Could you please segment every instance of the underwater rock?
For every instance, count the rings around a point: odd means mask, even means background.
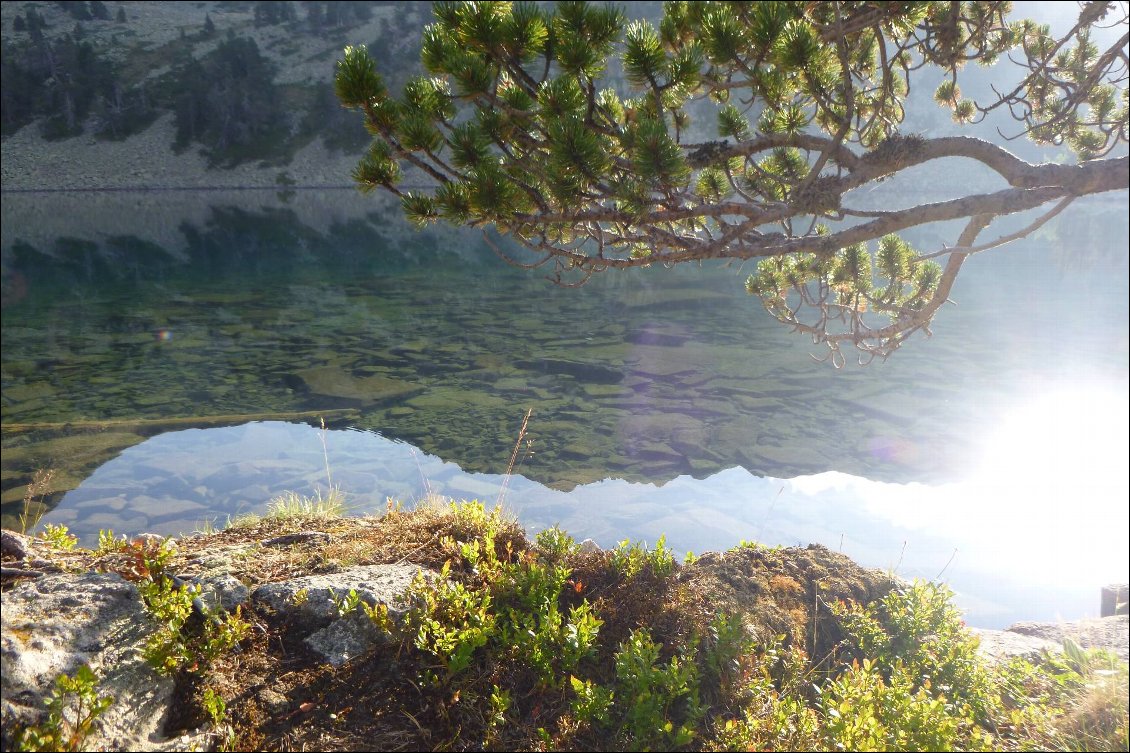
[[[566,359],[550,358],[517,360],[513,363],[519,368],[535,372],[572,376],[582,383],[595,384],[615,384],[623,381],[625,375],[621,370],[600,364],[575,361]]]
[[[365,405],[402,398],[422,392],[424,388],[416,383],[382,376],[356,377],[344,369],[333,366],[322,366],[297,371],[287,376],[286,380],[292,387],[303,389],[314,395],[352,401]]]

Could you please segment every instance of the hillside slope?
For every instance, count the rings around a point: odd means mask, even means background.
[[[87,18],[94,3],[5,2],[0,8],[4,70],[3,96],[2,185],[4,190],[93,189],[315,185],[350,185],[350,172],[367,140],[358,118],[340,108],[332,92],[333,65],[346,44],[366,44],[404,77],[417,68],[419,31],[429,16],[427,4],[378,3],[141,2],[102,6],[109,19]],[[248,102],[251,93],[263,94],[262,102]]]

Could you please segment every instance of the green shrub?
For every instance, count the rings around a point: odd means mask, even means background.
[[[606,728],[610,723],[610,711],[614,698],[614,691],[604,687],[590,680],[582,680],[570,674],[570,685],[573,692],[573,697],[570,702],[570,708],[574,717],[583,724],[596,724]]]
[[[660,536],[653,550],[649,550],[645,542],[620,541],[611,553],[612,564],[615,569],[626,577],[631,578],[648,568],[658,577],[667,577],[675,571],[676,561],[672,550],[665,546],[665,536]]]
[[[573,671],[579,662],[593,650],[602,621],[596,617],[587,601],[570,608],[566,619],[559,608],[559,598],[570,572],[569,568],[554,564],[542,564],[534,560],[521,560],[505,567],[495,586],[498,601],[501,647],[509,647],[514,658],[530,666],[537,674],[542,685],[555,687],[560,686],[569,672]]]
[[[171,674],[184,667],[192,671],[202,671],[207,664],[229,651],[247,636],[251,626],[241,616],[240,607],[231,615],[218,608],[205,610],[200,625],[191,627],[187,624],[193,612],[193,602],[201,596],[200,586],[176,586],[170,578],[161,575],[138,584],[145,606],[159,624],[159,629],[149,638],[143,651],[144,658],[158,673]]]
[[[871,659],[877,669],[890,683],[896,667],[903,667],[908,677],[914,678],[915,690],[923,686],[937,697],[944,697],[955,713],[965,716],[964,706],[968,706],[977,721],[983,724],[995,713],[999,700],[986,665],[977,652],[979,639],[967,630],[958,609],[952,602],[952,592],[944,585],[917,581],[904,588],[891,591],[888,595],[867,607],[835,605],[834,610],[841,618],[846,632],[852,637],[861,658]]]
[[[495,631],[495,616],[491,608],[493,599],[487,589],[469,589],[462,584],[450,581],[450,566],[446,563],[433,584],[418,575],[408,593],[412,606],[405,615],[404,631],[416,648],[436,658],[445,672],[445,677],[440,678],[431,673],[433,679],[445,685],[470,666],[475,651],[486,644]]]
[[[655,643],[646,629],[636,629],[620,646],[614,658],[617,682],[614,699],[616,709],[622,720],[620,731],[627,739],[631,749],[640,749],[680,747],[693,741],[703,711],[699,702],[699,676],[693,653],[685,657],[674,656],[666,663],[659,663],[660,645]]]
[[[43,531],[40,534],[40,538],[48,544],[51,548],[63,551],[71,551],[77,546],[77,537],[69,533],[68,528],[64,525],[46,524]]]
[[[827,749],[850,750],[953,750],[959,747],[968,750],[986,750],[991,748],[993,738],[983,730],[969,735],[974,726],[971,718],[956,715],[944,695],[931,694],[928,683],[919,683],[899,660],[883,672],[874,661],[865,659],[862,663],[856,662],[849,669],[820,688],[819,708],[823,727],[822,733]]]
[[[97,694],[98,678],[89,665],[81,665],[73,676],[62,675],[57,678],[50,697],[46,701],[49,716],[40,724],[27,727],[16,735],[16,749],[26,751],[74,751],[81,750],[96,718],[107,710],[114,702],[113,696]]]
[[[551,560],[557,562],[566,560],[580,552],[580,545],[567,533],[555,525],[539,532],[535,537],[535,546],[537,550]]]

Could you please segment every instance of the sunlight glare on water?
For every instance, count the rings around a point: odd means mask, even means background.
[[[976,560],[977,567],[1024,573],[1027,581],[1095,589],[1108,582],[1125,579],[1128,567],[1128,403],[1126,386],[1119,389],[1109,382],[1026,390],[1007,404],[998,404],[986,412],[986,423],[969,441],[978,449],[979,464],[965,481],[941,485],[891,484],[835,473],[791,479],[790,484],[805,495],[830,490],[855,492],[869,511],[908,531],[923,531],[953,542],[960,560]]]
[[[1128,490],[1128,402],[1125,384],[1118,392],[1109,384],[1076,384],[1026,394],[1004,410],[998,423],[984,437],[984,457],[972,484],[979,492],[970,501],[992,527],[1012,531],[1010,538],[1044,550],[1045,563],[1059,568],[1060,578],[1125,578],[1127,570]]]

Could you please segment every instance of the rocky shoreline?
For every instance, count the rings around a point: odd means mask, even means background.
[[[316,136],[289,159],[281,155],[270,164],[247,162],[229,169],[210,167],[198,144],[180,153],[174,152],[175,129],[173,113],[167,108],[148,128],[121,141],[98,139],[88,127],[81,136],[49,141],[42,138],[38,124],[31,122],[0,141],[0,188],[3,192],[274,188],[304,187],[319,188],[352,186],[350,174],[359,156],[328,150]],[[229,33],[254,42],[260,53],[276,69],[272,80],[277,86],[332,87],[335,63],[345,45],[382,38],[389,18],[416,13],[389,5],[373,8],[366,19],[353,19],[348,26],[326,33],[296,32],[285,24],[265,25],[257,23],[252,5],[207,2],[190,3],[140,2],[125,4],[126,21],[88,20],[81,23],[81,33],[97,54],[121,68],[146,65],[141,78],[154,85],[170,68],[149,60],[172,61],[174,44],[186,45],[197,60],[211,52]],[[15,30],[15,18],[33,7],[47,23],[43,33],[53,41],[80,28],[60,4],[14,2],[3,2],[0,24],[5,43],[16,49],[28,36]],[[216,33],[205,38],[198,34],[207,16],[213,21]]]
[[[176,540],[146,534],[94,552],[60,549],[40,538],[3,531],[3,719],[5,748],[12,747],[11,730],[35,723],[57,677],[86,664],[99,676],[99,691],[116,699],[96,725],[99,745],[116,750],[211,749],[226,737],[221,724],[186,727],[176,719],[181,683],[155,672],[141,656],[151,649],[157,625],[147,611],[139,590],[146,577],[135,568],[166,550],[175,580],[200,587],[200,614],[250,615],[260,631],[282,631],[295,641],[288,663],[341,672],[383,640],[369,617],[343,610],[341,597],[347,593],[368,604],[383,604],[394,620],[405,612],[403,595],[416,577],[438,578],[434,552],[390,550],[380,537],[386,518],[289,520]],[[806,594],[817,587],[822,599],[871,602],[899,584],[880,571],[863,569],[844,556],[816,545],[772,551],[740,548],[723,553],[708,553],[678,569],[674,580],[693,593],[710,594],[711,609],[742,613],[748,628],[765,640],[780,633],[821,655],[835,650],[841,628],[826,610],[809,613]],[[1127,661],[1128,618],[1124,615],[1074,623],[1015,626],[1006,631],[976,630],[982,656],[995,663],[1017,656],[1038,662],[1070,638],[1084,648],[1105,648]],[[310,705],[285,688],[238,673],[229,692],[269,716],[290,719]],[[357,565],[325,559],[324,552],[354,552],[369,551]],[[422,515],[434,528],[443,515],[389,513],[392,527]],[[251,649],[240,659],[268,677],[279,669],[264,669]],[[606,558],[607,554],[590,542],[583,542],[581,557]]]
[[[353,186],[350,175],[358,156],[330,152],[318,138],[297,152],[293,160],[283,167],[247,162],[230,169],[210,168],[206,157],[196,148],[177,154],[172,149],[175,132],[172,115],[165,114],[140,134],[122,142],[100,141],[86,135],[60,141],[48,142],[32,127],[26,127],[5,139],[0,146],[0,187],[5,192],[60,191],[228,190],[248,189],[341,188]]]

